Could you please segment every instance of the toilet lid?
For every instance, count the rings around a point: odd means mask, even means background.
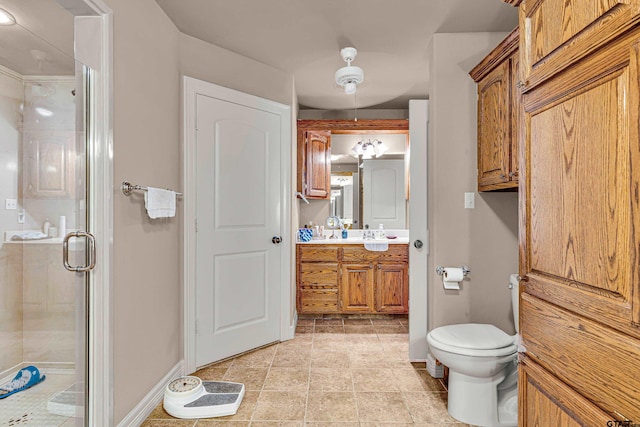
[[[472,324],[466,324],[450,325],[437,328],[431,331],[430,334],[434,339],[446,345],[462,348],[478,350],[485,350],[498,349],[514,345],[513,338],[495,326],[488,324]]]

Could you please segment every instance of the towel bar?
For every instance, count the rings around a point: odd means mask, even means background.
[[[138,190],[143,191],[147,191],[148,189],[149,188],[143,186],[131,184],[131,183],[127,181],[123,181],[121,187],[121,189],[123,194],[128,196],[129,195],[134,191]],[[177,196],[181,197],[183,194],[179,192],[176,192],[176,196]],[[172,191],[174,190],[169,190]]]

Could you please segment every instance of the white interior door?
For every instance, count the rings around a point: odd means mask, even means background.
[[[404,160],[363,160],[363,186],[364,190],[363,199],[363,218],[364,224],[368,224],[371,229],[377,229],[380,223],[387,229],[406,229],[405,181],[405,167]]]
[[[428,327],[428,307],[427,303],[428,295],[427,290],[429,241],[427,198],[428,100],[410,100],[409,105],[410,168],[410,179],[411,187],[409,209],[409,223],[410,237],[409,256],[410,262],[409,285],[409,355],[411,360],[426,360],[428,349],[426,338]]]
[[[281,246],[272,242],[273,236],[280,236],[281,216],[281,130],[280,116],[271,112],[200,94],[196,96],[196,169],[195,176],[197,229],[196,234],[196,366],[201,366],[280,339],[281,259]]]

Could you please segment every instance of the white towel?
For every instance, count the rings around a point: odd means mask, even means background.
[[[176,193],[173,191],[149,187],[145,193],[145,204],[148,214],[151,219],[173,217],[175,216],[176,204]]]

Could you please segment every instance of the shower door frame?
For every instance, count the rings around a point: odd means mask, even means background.
[[[112,286],[111,279],[113,275],[112,254],[113,226],[113,67],[113,20],[112,11],[103,0],[58,0],[75,18],[74,31],[75,59],[91,68],[91,80],[89,103],[86,152],[88,175],[88,219],[87,230],[96,237],[96,268],[88,273],[89,294],[87,311],[88,315],[87,336],[87,372],[88,394],[85,398],[85,425],[113,425],[112,397]]]

